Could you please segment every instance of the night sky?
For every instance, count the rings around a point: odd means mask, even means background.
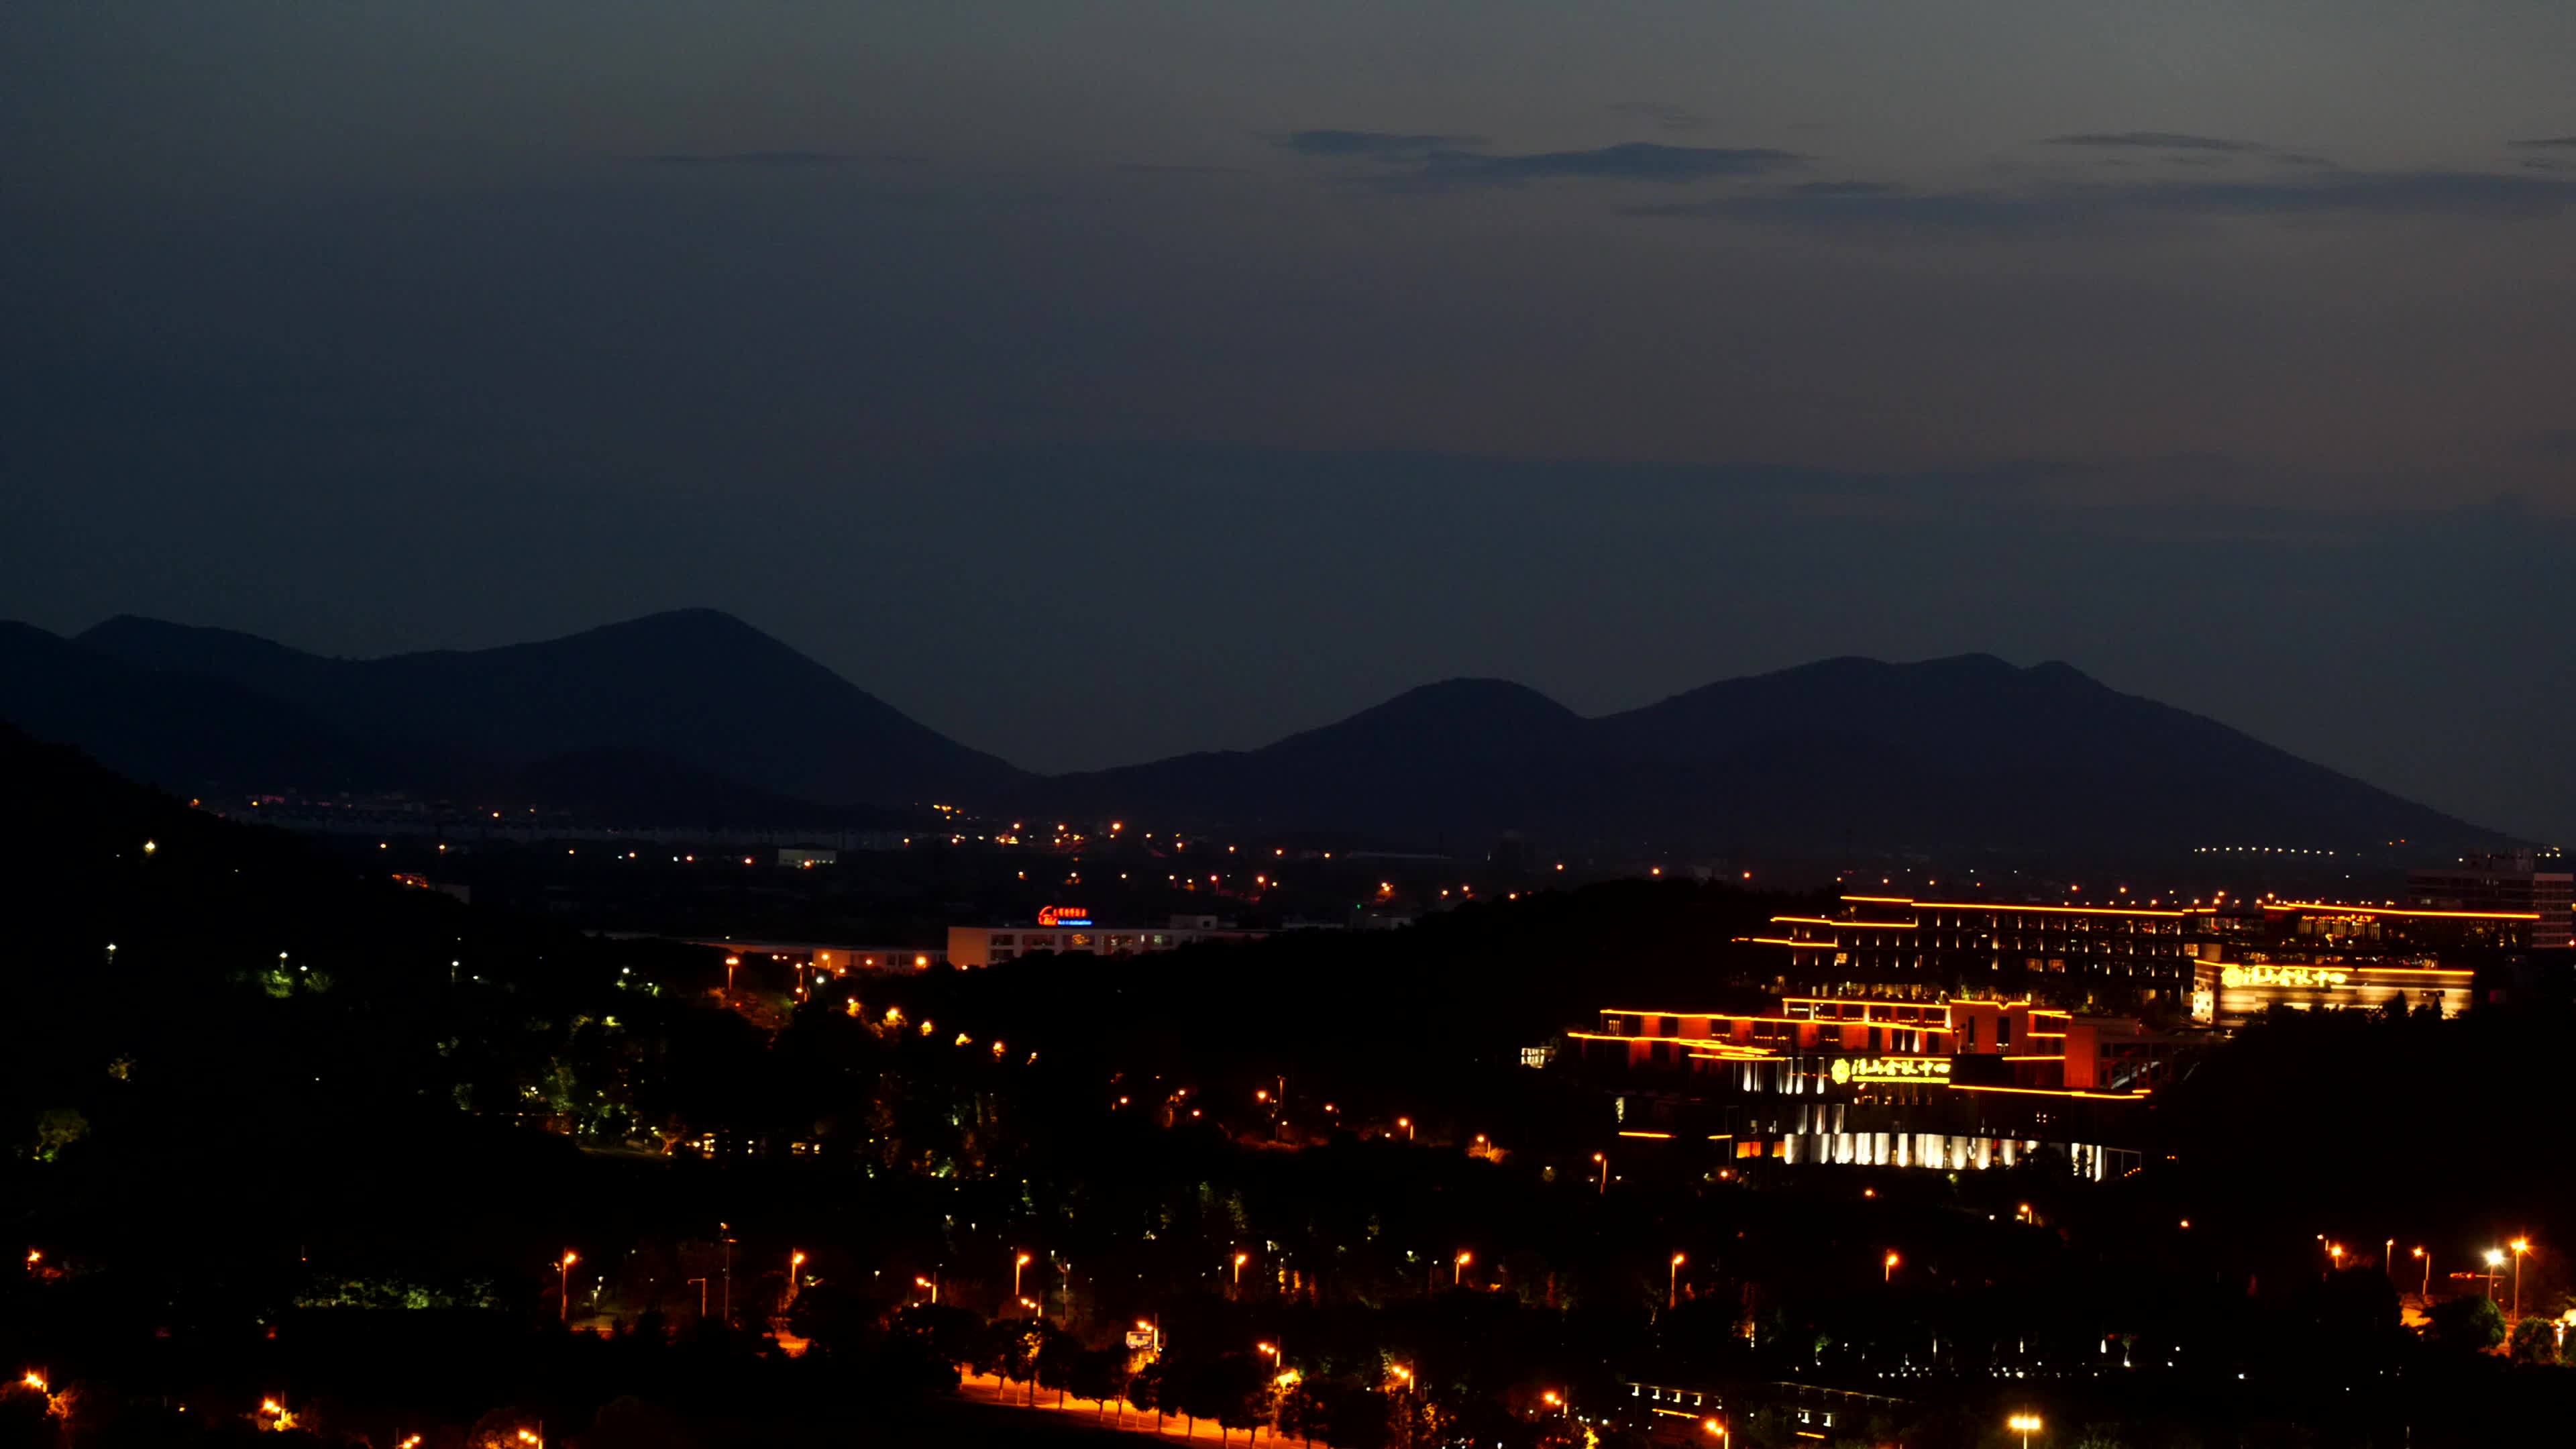
[[[0,8],[0,614],[71,632],[120,611],[237,627],[335,654],[503,643],[688,604],[733,610],[964,742],[1049,770],[1265,741],[1447,675],[1506,675],[1593,713],[1821,655],[2054,657],[2473,819],[2554,839],[2576,836],[2576,608],[2576,7],[2561,0],[1995,0],[1991,3],[1306,0],[872,3],[82,3]]]

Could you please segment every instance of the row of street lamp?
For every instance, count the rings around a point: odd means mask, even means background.
[[[2487,1298],[2493,1301],[2496,1275],[2507,1265],[2509,1253],[2513,1274],[2511,1320],[2519,1322],[2519,1280],[2523,1257],[2533,1250],[2527,1237],[2516,1237],[2503,1246],[2483,1250],[2479,1258],[2487,1270]],[[2410,1249],[2410,1256],[2421,1263],[2419,1297],[2429,1304],[2429,1286],[2432,1256],[2426,1247],[2420,1245]],[[2334,1267],[2340,1268],[2347,1253],[2344,1246],[2318,1236]],[[2393,1272],[2395,1238],[2384,1241],[2382,1262],[2384,1271]]]

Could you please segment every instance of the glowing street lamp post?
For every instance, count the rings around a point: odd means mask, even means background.
[[[2429,1277],[2431,1258],[2425,1247],[2417,1246],[2412,1251],[2412,1256],[2423,1260],[2422,1282],[2419,1288],[2419,1298],[2429,1304]]]
[[[807,1257],[800,1251],[791,1250],[788,1266],[786,1301],[786,1306],[792,1306],[798,1291],[798,1270]]]
[[[1675,1253],[1670,1257],[1668,1276],[1668,1310],[1677,1308],[1678,1298],[1678,1269],[1686,1262],[1685,1254]]]
[[[1605,1154],[1596,1152],[1593,1156],[1593,1161],[1600,1167],[1598,1193],[1605,1195],[1608,1174]]]
[[[1014,1279],[1013,1298],[1022,1299],[1022,1275],[1026,1266],[1032,1262],[1032,1256],[1024,1252],[1016,1255],[1014,1267]]]
[[[1453,1289],[1462,1285],[1464,1267],[1472,1261],[1472,1254],[1466,1251],[1459,1251],[1453,1259]]]
[[[1899,1265],[1900,1259],[1898,1254],[1892,1251],[1885,1255],[1883,1262],[1883,1283],[1892,1284],[1892,1277],[1893,1269]]]
[[[2501,1250],[2489,1249],[2484,1252],[2484,1260],[2489,1269],[2487,1276],[2487,1297],[2491,1303],[2494,1293],[2494,1283],[2496,1271],[2502,1264],[2505,1256]]]
[[[2524,1238],[2517,1238],[2508,1245],[2514,1254],[2513,1262],[2514,1272],[2513,1307],[2512,1321],[2519,1323],[2519,1277],[2522,1258],[2531,1249],[2528,1240]]]
[[[577,1253],[566,1251],[560,1261],[559,1304],[561,1321],[568,1325],[569,1317],[569,1269],[578,1259]]]
[[[2041,1418],[2037,1415],[2019,1414],[2008,1418],[2007,1425],[2008,1429],[2019,1433],[2022,1438],[2023,1449],[2028,1449],[2030,1435],[2043,1427]]]
[[[1232,1271],[1232,1283],[1235,1294],[1239,1298],[1242,1271],[1248,1259],[1248,1253],[1238,1252],[1233,1256]]]

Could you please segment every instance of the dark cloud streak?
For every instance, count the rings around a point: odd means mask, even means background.
[[[1329,157],[1409,157],[1435,151],[1480,146],[1484,140],[1470,136],[1389,133],[1338,129],[1312,129],[1262,137],[1273,144],[1303,155]]]
[[[1914,191],[1881,183],[1823,183],[1699,201],[1627,208],[1626,215],[1815,226],[1914,226],[1960,229],[2021,229],[2157,217],[2292,216],[2472,217],[2524,220],[2552,219],[2576,204],[2576,181],[2493,173],[2418,172],[2341,174],[2291,181],[2217,181],[2053,186],[2026,191]]]
[[[2259,143],[2170,132],[2131,131],[2114,133],[2082,133],[2049,138],[2044,144],[2088,148],[2177,150],[2246,153],[2262,152],[2271,148]]]

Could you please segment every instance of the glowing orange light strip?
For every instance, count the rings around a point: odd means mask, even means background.
[[[1943,1084],[1953,1090],[2076,1097],[2114,1100],[2134,1100],[2150,1094],[2146,1089],[2135,1093],[2106,1093],[2072,1089],[2051,1089],[1990,1085],[1976,1085],[1951,1082]]]
[[[1944,909],[2005,912],[2043,912],[2179,918],[2197,914],[2209,914],[2207,910],[2196,911],[2145,908],[2056,906],[2005,902],[1945,902],[1918,901],[1910,903],[1923,910]],[[1874,898],[1843,897],[1848,900],[1865,900]]]
[[[1618,1132],[1619,1137],[1667,1140],[1672,1138],[1674,1134],[1666,1132],[1634,1131],[1623,1131]]]
[[[2265,903],[2264,910],[2312,910],[2332,913],[2351,914],[2538,921],[2541,917],[2539,913],[2420,910],[2403,908],[2379,908],[2318,902]]]

